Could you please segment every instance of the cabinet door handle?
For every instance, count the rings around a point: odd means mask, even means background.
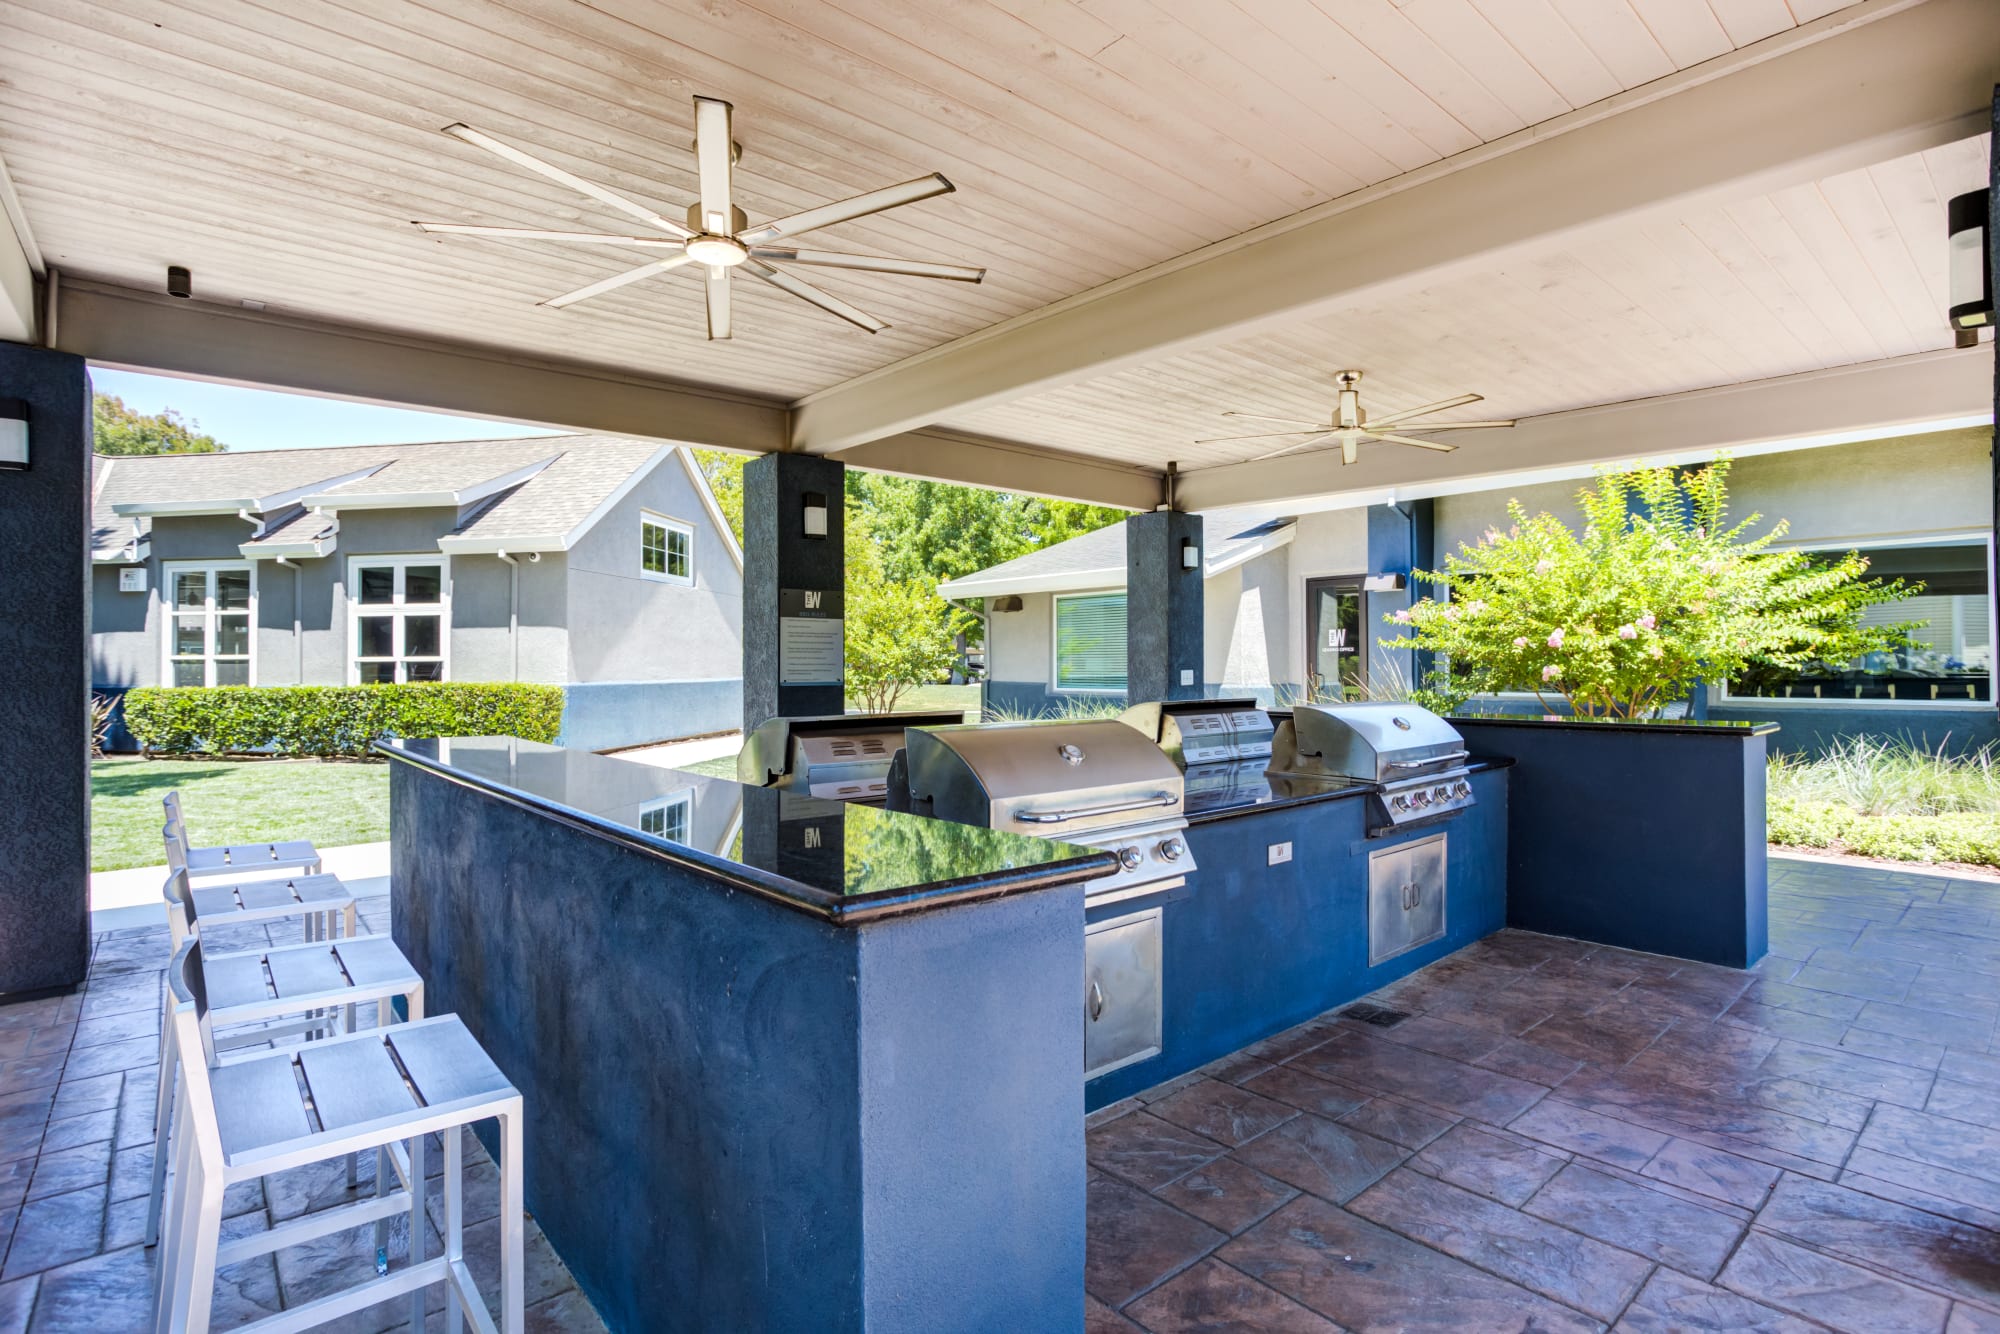
[[[1101,988],[1096,980],[1090,982],[1088,1006],[1089,1016],[1093,1022],[1101,1017],[1104,1007],[1104,998]]]

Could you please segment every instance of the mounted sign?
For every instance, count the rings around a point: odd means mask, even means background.
[[[807,685],[843,686],[844,682],[844,593],[840,590],[780,589],[779,684],[784,686]]]
[[[142,593],[148,590],[147,570],[143,567],[129,567],[119,569],[119,592],[124,593]]]
[[[0,397],[0,469],[22,470],[29,467],[28,404],[22,399]]]

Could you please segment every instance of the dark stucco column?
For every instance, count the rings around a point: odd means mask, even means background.
[[[1988,292],[2000,292],[2000,229],[1995,229],[1994,220],[2000,217],[2000,86],[1995,86],[1992,106],[1992,125],[1994,132],[1989,143],[1989,183],[1987,239],[1989,273]],[[2000,541],[2000,347],[1995,347],[1994,384],[1995,425],[1990,453],[1993,478],[1993,505],[1991,516],[1996,532],[1996,541]]]
[[[743,699],[745,733],[773,717],[839,714],[844,711],[843,593],[844,581],[844,464],[809,455],[770,454],[748,463],[744,474]],[[807,536],[805,515],[809,500],[825,507],[825,536]]]
[[[1204,540],[1201,516],[1173,511],[1158,511],[1134,516],[1126,521],[1127,553],[1127,699],[1132,702],[1204,698],[1204,582],[1199,554]],[[1198,554],[1192,569],[1187,567],[1183,552],[1190,548]]]
[[[0,773],[8,776],[6,820],[0,822],[0,994],[70,986],[83,980],[88,960],[89,786],[89,651],[87,605],[91,428],[89,381],[82,357],[0,342],[0,397],[26,403],[31,461],[25,471],[0,470],[0,642],[6,680],[0,691]]]
[[[1423,499],[1369,507],[1365,511],[1369,575],[1400,576],[1404,587],[1372,589],[1364,594],[1364,635],[1372,689],[1380,691],[1390,685],[1392,671],[1411,687],[1418,686],[1429,665],[1407,649],[1389,647],[1382,641],[1406,638],[1405,632],[1386,619],[1430,592],[1429,586],[1417,587],[1414,570],[1436,568],[1433,500]]]

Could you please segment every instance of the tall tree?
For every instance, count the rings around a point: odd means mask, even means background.
[[[198,422],[184,418],[171,407],[158,414],[145,414],[129,408],[118,396],[100,393],[94,396],[93,407],[94,450],[102,455],[145,455],[171,453],[222,453],[227,447],[211,436],[200,431]]]
[[[712,449],[693,449],[693,455],[718,505],[740,544],[744,537],[743,516],[743,469],[750,456]]]

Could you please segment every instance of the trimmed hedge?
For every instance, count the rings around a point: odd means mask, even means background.
[[[564,698],[561,687],[535,684],[446,682],[334,687],[135,688],[124,695],[124,722],[147,753],[221,753],[254,751],[313,756],[363,756],[375,738],[504,735],[552,743],[561,728]]]
[[[1767,831],[1770,842],[1793,847],[1824,848],[1894,860],[1917,862],[1945,861],[1981,865],[2000,865],[2000,815],[1984,812],[1950,812],[1931,815],[1867,815],[1840,804],[1779,797],[1768,802]]]

